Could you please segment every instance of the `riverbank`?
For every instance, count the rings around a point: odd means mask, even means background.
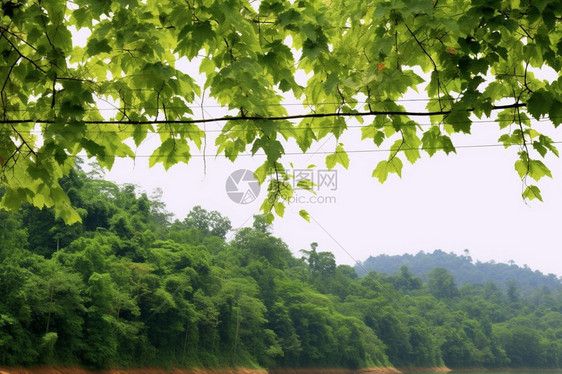
[[[190,369],[174,368],[170,369],[160,368],[140,368],[118,369],[91,370],[77,367],[67,367],[44,366],[31,368],[17,367],[0,367],[0,374],[391,374],[416,373],[445,373],[452,370],[443,367],[431,368],[406,368],[398,369],[390,367],[380,367],[356,369],[334,368],[280,368],[265,370],[267,369],[231,368],[209,369]]]
[[[263,369],[235,368],[207,369],[191,369],[173,368],[169,369],[161,368],[140,368],[118,369],[91,370],[78,367],[59,367],[43,366],[30,368],[16,367],[12,368],[0,367],[0,374],[268,374],[267,370]]]
[[[334,368],[282,368],[270,369],[268,370],[269,374],[399,374],[403,372],[399,370],[394,368],[386,368],[368,368],[356,369]]]

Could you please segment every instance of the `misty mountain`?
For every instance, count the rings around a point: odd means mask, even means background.
[[[526,264],[522,267],[515,264],[508,264],[502,263],[473,261],[467,250],[463,256],[452,253],[447,253],[441,250],[435,250],[432,254],[421,251],[414,255],[408,254],[391,256],[383,254],[375,257],[371,256],[363,262],[356,265],[355,269],[361,277],[371,271],[390,275],[398,273],[403,265],[407,266],[411,273],[422,278],[423,282],[427,281],[427,273],[437,267],[446,268],[454,277],[459,287],[464,283],[481,284],[492,282],[502,289],[506,289],[510,283],[514,283],[521,290],[527,290],[546,287],[556,289],[562,286],[562,280],[553,274],[546,275],[537,270],[533,271]]]

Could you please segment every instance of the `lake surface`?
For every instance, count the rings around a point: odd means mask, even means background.
[[[467,374],[469,373],[474,374],[562,374],[562,369],[537,369],[535,370],[529,369],[527,370],[485,370],[481,371],[477,370],[464,371],[460,370],[454,370],[449,374],[462,374],[460,373]]]
[[[453,370],[446,374],[562,374],[562,369],[538,369],[534,370],[530,369],[522,370],[496,370],[490,369],[492,370]],[[429,372],[422,372],[424,373],[417,372],[410,372],[405,371],[406,374],[443,374],[445,373]]]

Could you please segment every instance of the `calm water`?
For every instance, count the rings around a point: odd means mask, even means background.
[[[538,369],[536,370],[493,370],[477,371],[479,370],[471,371],[453,371],[448,374],[562,374],[562,369],[550,369],[542,370]]]

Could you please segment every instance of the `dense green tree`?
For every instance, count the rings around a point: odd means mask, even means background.
[[[420,289],[422,286],[422,280],[418,277],[415,276],[411,273],[406,265],[402,265],[400,269],[400,274],[394,276],[389,279],[395,288],[405,291],[410,291]]]
[[[335,367],[358,368],[377,366],[420,367],[562,367],[562,288],[543,285],[523,294],[514,284],[504,291],[495,283],[454,285],[454,273],[440,267],[429,272],[425,283],[405,266],[392,275],[372,272],[360,278],[352,267],[336,264],[332,253],[318,251],[315,243],[298,260],[282,240],[273,236],[264,217],[260,216],[253,227],[239,229],[232,240],[225,241],[228,218],[196,207],[184,221],[168,222],[164,207],[142,195],[132,185],[120,186],[99,180],[78,170],[64,180],[70,195],[85,217],[99,217],[66,228],[52,211],[25,206],[17,213],[0,212],[0,365],[81,365],[95,368],[140,366],[219,367],[231,366],[272,367]],[[70,234],[53,249],[53,232]],[[105,208],[98,210],[95,194]]]
[[[435,268],[428,273],[428,286],[431,293],[436,297],[440,299],[443,298],[447,299],[455,297],[459,295],[459,292],[457,287],[453,276],[444,268]]]
[[[186,228],[194,227],[199,230],[199,232],[205,236],[216,236],[225,239],[228,232],[232,229],[230,220],[216,211],[208,211],[196,205],[188,214],[183,223]]]

